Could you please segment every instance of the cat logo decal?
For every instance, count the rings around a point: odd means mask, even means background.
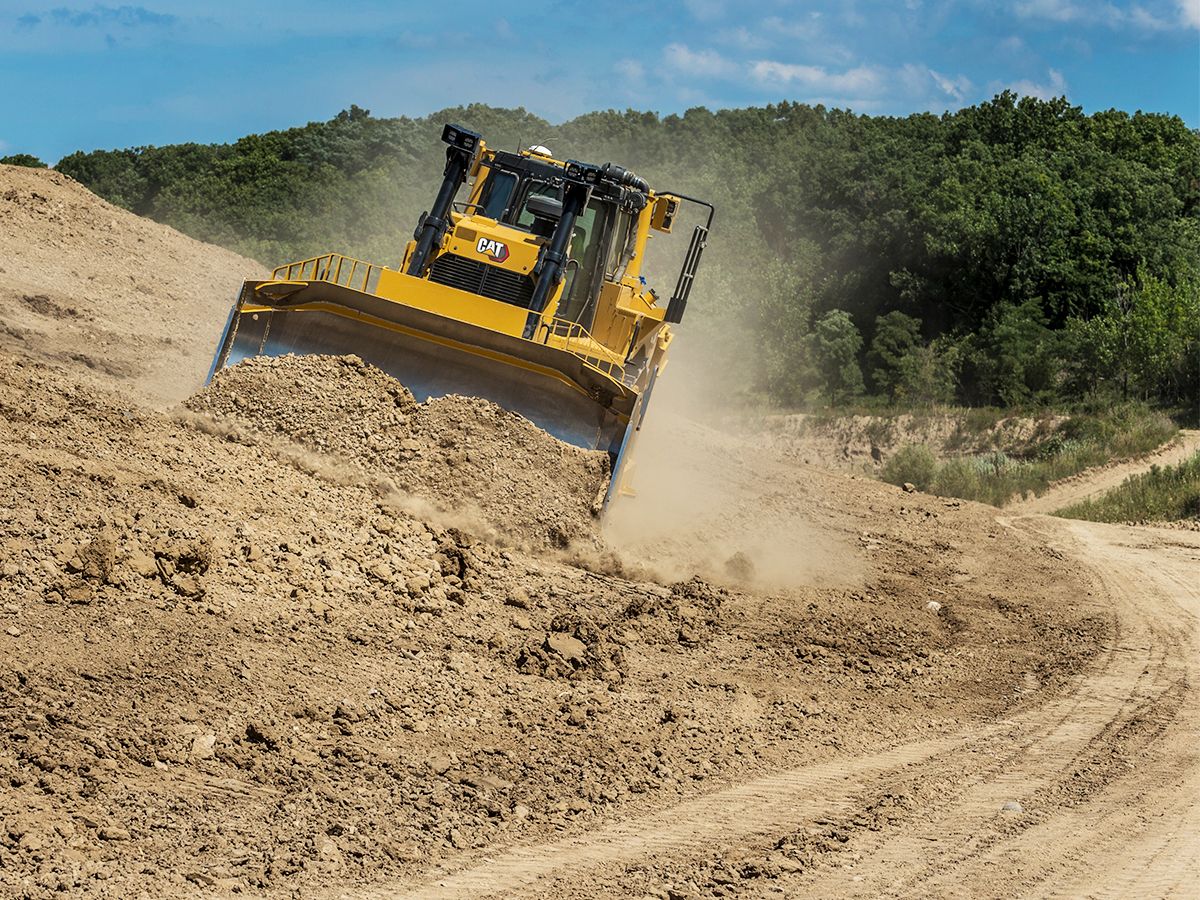
[[[481,237],[478,241],[476,247],[477,252],[488,256],[493,262],[502,263],[509,257],[509,249],[505,243],[486,237]]]

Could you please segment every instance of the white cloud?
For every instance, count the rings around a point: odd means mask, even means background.
[[[624,78],[627,82],[634,83],[639,83],[645,78],[645,69],[642,63],[633,59],[621,59],[614,66],[615,71]]]
[[[692,76],[723,77],[737,74],[737,64],[712,50],[693,50],[683,44],[675,43],[666,46],[665,57],[669,66],[679,73]]]
[[[1067,94],[1067,86],[1065,78],[1060,71],[1053,69],[1048,69],[1048,83],[1041,83],[1026,79],[1019,80],[1003,86],[1023,96],[1029,96],[1044,100]]]
[[[1015,11],[1018,16],[1024,18],[1041,18],[1062,23],[1074,22],[1086,17],[1086,8],[1066,0],[1024,0],[1016,4]]]
[[[684,4],[693,17],[701,21],[709,21],[721,17],[725,11],[725,0],[684,0]]]
[[[966,76],[961,75],[954,77],[945,76],[932,69],[924,69],[939,89],[957,104],[964,104],[968,94],[974,86]]]
[[[770,60],[759,60],[751,64],[750,72],[754,79],[765,84],[781,86],[797,86],[811,91],[830,92],[839,94],[870,95],[878,93],[885,82],[885,70],[875,66],[860,66],[841,72],[831,72],[823,67],[779,62]]]
[[[1173,27],[1171,22],[1151,12],[1143,7],[1135,5],[1127,15],[1128,23],[1145,31],[1164,31]]]
[[[800,100],[838,106],[850,106],[861,111],[882,107],[888,102],[898,100],[920,104],[928,104],[929,108],[958,108],[968,103],[975,86],[965,75],[947,75],[920,64],[909,64],[896,68],[871,65],[863,65],[839,71],[819,66],[786,63],[772,60],[758,60],[750,64],[750,77],[767,89],[796,91]]]
[[[747,22],[735,28],[724,30],[719,36],[722,43],[744,52],[762,56],[768,54],[771,47],[784,47],[789,55],[806,59],[815,64],[849,64],[857,55],[831,34],[827,21],[820,13],[811,12],[805,15],[784,16],[770,15],[760,20]]]
[[[819,37],[823,34],[824,28],[822,17],[814,13],[805,19],[792,19],[786,20],[777,16],[772,16],[763,20],[761,24],[764,30],[777,37],[784,37],[792,39],[810,41]]]
[[[755,50],[761,50],[767,46],[769,42],[765,36],[753,32],[745,26],[740,26],[734,29],[725,30],[719,34],[721,42],[739,49],[748,51]]]
[[[1149,6],[1137,3],[1124,8],[1111,2],[1076,2],[1072,0],[1018,0],[1014,6],[1014,12],[1020,18],[1045,20],[1062,24],[1097,25],[1114,29],[1133,28],[1143,31],[1162,31],[1172,27],[1167,9],[1161,0],[1149,0]],[[1195,13],[1197,23],[1200,23],[1200,0],[1173,0],[1179,6],[1181,17],[1186,25],[1191,12]]]
[[[1186,26],[1200,30],[1200,0],[1177,0],[1181,21]]]

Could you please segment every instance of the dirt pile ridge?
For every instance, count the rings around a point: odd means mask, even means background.
[[[217,374],[212,384],[186,401],[189,409],[275,435],[319,453],[334,455],[343,464],[393,483],[401,493],[430,504],[429,513],[511,546],[566,548],[596,545],[595,504],[608,479],[608,455],[579,449],[553,438],[520,416],[485,400],[452,395],[417,404],[408,390],[396,380],[355,357],[290,357],[250,359]]]
[[[227,315],[243,279],[265,274],[259,263],[193,239],[102,200],[65,175],[55,171],[0,165],[0,350],[28,358],[46,361],[111,384],[114,379],[148,402],[177,401],[189,395],[204,379]]]

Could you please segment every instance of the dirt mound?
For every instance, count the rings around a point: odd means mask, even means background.
[[[310,356],[251,359],[218,374],[213,383],[186,402],[191,410],[234,420],[336,458],[362,472],[390,480],[400,491],[430,502],[435,512],[453,513],[456,522],[489,532],[503,544],[558,548],[595,543],[595,503],[606,482],[609,462],[605,453],[585,451],[554,439],[523,418],[482,399],[452,395],[417,404],[401,383],[355,357]]]
[[[105,202],[65,175],[54,171],[0,165],[0,350],[28,358],[43,360],[107,383],[117,380],[151,402],[183,399],[201,383],[211,361],[226,316],[243,279],[264,274],[258,263],[193,239]]]

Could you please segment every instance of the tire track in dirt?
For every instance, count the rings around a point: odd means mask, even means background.
[[[1055,840],[1062,850],[1039,867],[1036,893],[1054,897],[1194,897],[1200,878],[1200,701],[1195,689],[1200,677],[1200,539],[1171,532],[1071,523],[1071,531],[1085,542],[1089,552],[1088,561],[1099,573],[1108,589],[1137,601],[1154,627],[1156,642],[1174,641],[1173,667],[1185,690],[1176,713],[1163,721],[1157,739],[1136,756],[1129,775],[1115,782],[1110,790],[1029,830],[1005,850],[1012,855],[1036,860],[1036,847]]]
[[[1085,690],[1102,702],[1081,719],[1068,723],[1000,777],[971,790],[924,821],[856,848],[870,860],[863,866],[797,882],[803,893],[831,897],[917,896],[978,896],[1145,897],[1191,896],[1200,877],[1200,773],[1196,743],[1200,704],[1193,688],[1197,680],[1197,613],[1200,609],[1200,539],[1159,538],[1148,530],[1029,518],[1016,524],[1060,541],[1095,570],[1122,618],[1116,651],[1126,664],[1087,679]],[[1122,761],[1111,780],[1100,774],[1097,785],[1075,784],[1104,769],[1109,755]],[[1104,700],[1117,706],[1108,723],[1080,746],[1079,738],[1101,721]],[[999,811],[1005,791],[1028,811],[1016,817]],[[949,852],[929,853],[930,845],[950,847]],[[1134,676],[1122,683],[1119,672]]]
[[[932,741],[907,745],[854,760],[850,766],[843,760],[779,773],[754,780],[628,822],[613,824],[588,834],[550,843],[514,849],[482,864],[407,887],[397,885],[350,892],[335,892],[333,896],[366,900],[389,898],[471,898],[487,896],[516,896],[524,890],[540,891],[563,879],[574,878],[642,858],[694,850],[701,847],[790,828],[797,823],[848,811],[852,794],[862,788],[862,780],[920,762],[947,747],[946,741]]]

